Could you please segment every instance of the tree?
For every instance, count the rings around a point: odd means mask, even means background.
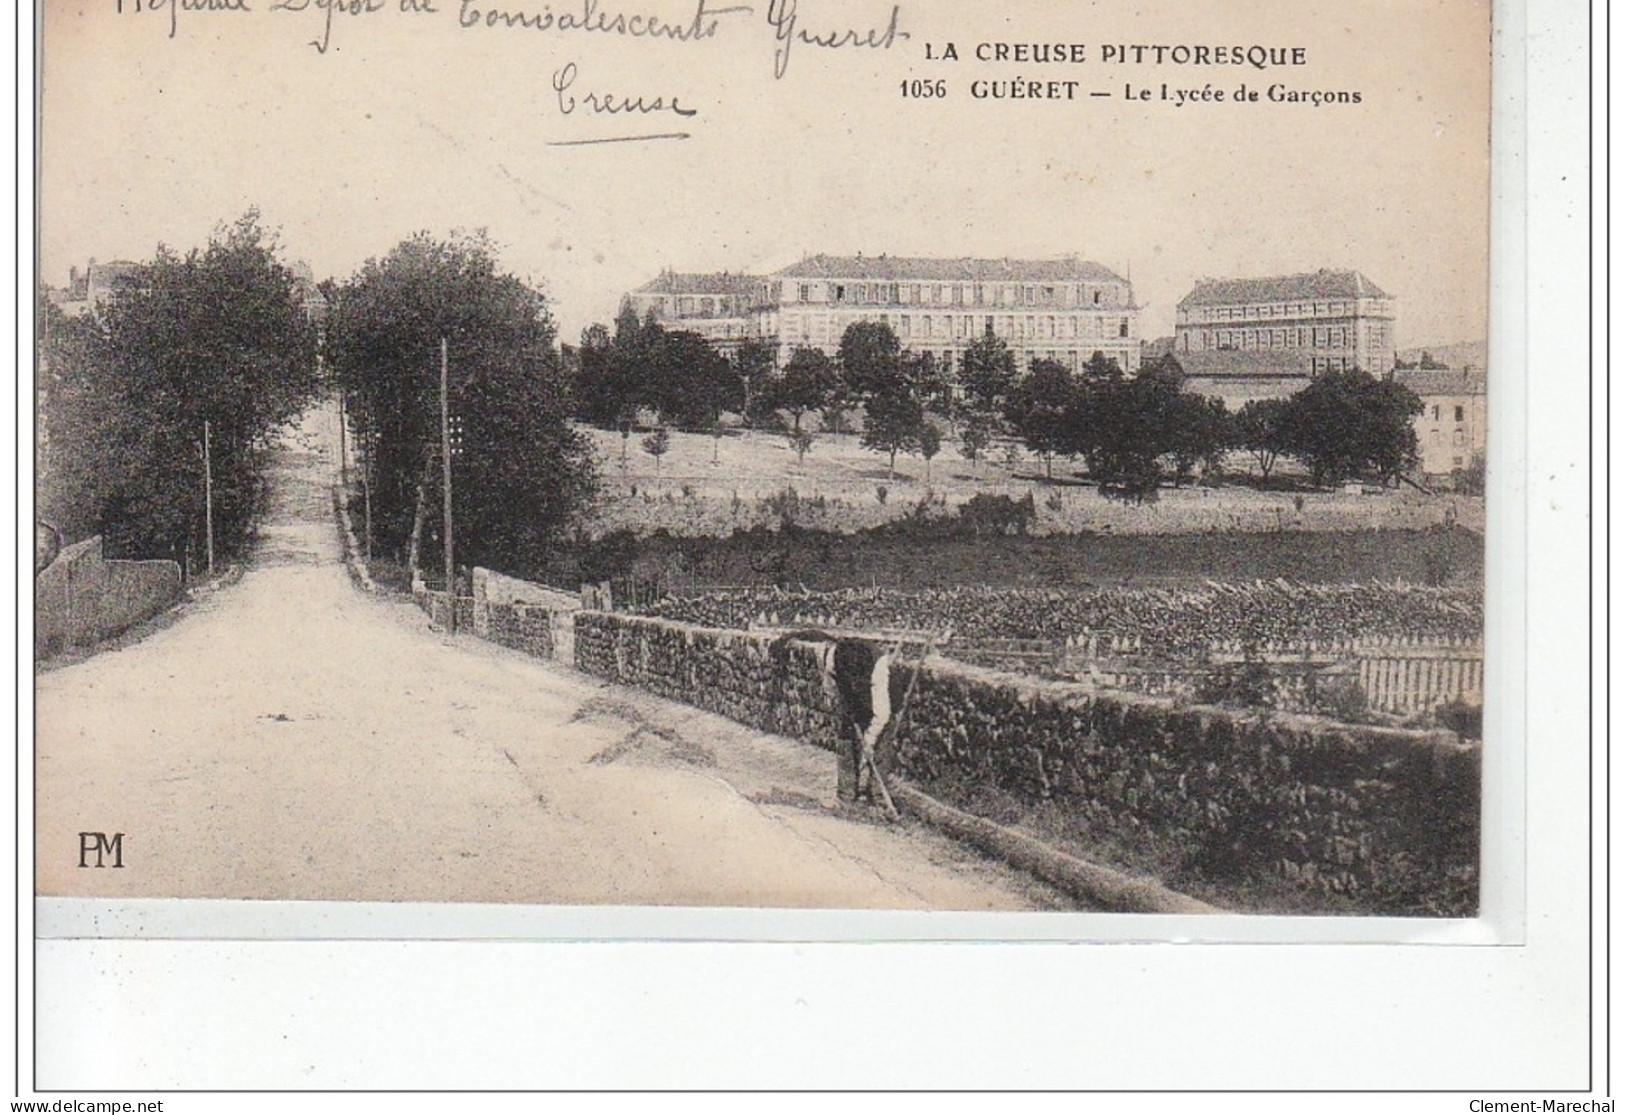
[[[960,453],[974,465],[984,456],[993,442],[996,418],[982,413],[974,413],[967,416],[960,429]]]
[[[888,453],[888,477],[895,476],[896,453],[919,446],[920,430],[925,423],[924,411],[910,386],[899,376],[871,393],[865,406],[865,426],[860,442],[863,447]]]
[[[820,411],[832,403],[840,387],[840,378],[834,363],[818,348],[797,347],[785,365],[782,375],[771,387],[774,408],[788,411],[792,417],[792,429],[799,434],[803,416],[810,411]]]
[[[964,352],[960,365],[959,383],[963,393],[963,403],[966,413],[997,417],[1005,411],[1008,397],[1018,379],[1014,357],[1005,342],[991,333],[986,333],[973,341]]]
[[[657,429],[643,439],[641,445],[645,452],[654,457],[658,476],[660,472],[662,458],[670,449],[670,435],[665,426]]]
[[[1162,413],[1166,451],[1174,465],[1173,479],[1176,486],[1186,483],[1193,477],[1197,465],[1201,464],[1209,473],[1218,471],[1231,437],[1230,416],[1223,400],[1177,390],[1165,403]]]
[[[1091,476],[1104,496],[1125,502],[1141,503],[1155,500],[1164,474],[1159,459],[1170,450],[1172,424],[1169,416],[1179,391],[1176,379],[1154,366],[1131,378],[1109,375],[1091,380],[1086,390],[1093,426],[1087,452]]]
[[[1259,466],[1262,478],[1267,481],[1280,455],[1289,451],[1287,432],[1288,402],[1284,399],[1259,399],[1246,402],[1232,419],[1232,438],[1236,446],[1252,454]]]
[[[1073,454],[1086,444],[1080,424],[1084,410],[1078,385],[1063,366],[1054,361],[1038,360],[1008,395],[1005,416],[1012,430],[1032,450],[1044,459],[1047,479],[1052,479],[1052,461],[1055,454]]]
[[[653,319],[640,320],[629,302],[623,302],[615,320],[613,334],[604,326],[595,324],[584,330],[579,351],[580,369],[575,385],[576,413],[584,420],[604,429],[619,429],[628,434],[640,408],[650,404],[651,385],[657,375],[653,366],[653,353],[663,332]]]
[[[1423,412],[1422,402],[1411,390],[1392,380],[1379,380],[1360,369],[1324,371],[1288,401],[1283,424],[1289,451],[1309,468],[1315,485],[1335,485],[1357,476],[1368,475],[1390,482],[1417,462],[1417,439],[1412,420]]]
[[[209,467],[213,482],[216,553],[230,557],[245,550],[261,505],[271,436],[309,403],[320,387],[315,356],[316,331],[297,295],[295,277],[279,258],[279,246],[252,209],[229,226],[217,226],[207,246],[182,256],[160,246],[155,259],[138,267],[115,297],[74,320],[47,306],[43,325],[49,396],[46,430],[51,454],[39,487],[43,511],[71,537],[100,533],[111,556],[173,559],[193,568],[205,550],[204,427],[208,423]]]
[[[929,352],[917,353],[904,353],[902,359],[902,374],[913,390],[924,411],[952,420],[954,409],[954,385],[945,364]]]
[[[805,455],[811,448],[815,441],[814,435],[807,431],[795,429],[788,432],[788,438],[791,448],[796,452],[798,465],[803,464]]]
[[[926,472],[925,478],[928,484],[931,478],[931,461],[940,450],[942,441],[941,436],[935,425],[927,420],[922,422],[916,439],[919,452],[926,463]]]
[[[642,401],[657,408],[663,422],[692,431],[711,431],[724,411],[735,411],[742,407],[743,386],[732,367],[703,336],[687,331],[666,331],[652,322],[652,331],[647,334],[650,388]]]
[[[498,268],[495,248],[483,232],[439,240],[421,232],[365,265],[340,290],[329,324],[331,362],[350,393],[352,417],[375,445],[374,502],[375,533],[383,546],[403,549],[440,474],[437,466],[440,341],[447,340],[450,407],[462,430],[462,449],[454,465],[454,524],[462,564],[482,565],[522,575],[541,561],[541,554],[589,504],[596,484],[588,444],[568,423],[573,403],[555,345],[554,327],[541,291]],[[583,337],[583,366],[603,353],[601,336]]]
[[[860,321],[848,326],[839,345],[838,355],[843,393],[849,402],[864,403],[878,393],[887,390],[901,375],[903,362],[901,346],[892,328],[884,323]]]
[[[753,339],[742,342],[735,350],[731,358],[733,370],[741,385],[741,414],[748,426],[759,426],[763,411],[759,400],[766,390],[771,380],[774,362],[774,353],[769,347],[759,341]]]

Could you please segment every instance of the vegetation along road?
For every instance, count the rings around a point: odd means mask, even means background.
[[[42,673],[37,681],[37,885],[41,895],[853,907],[1006,910],[1063,906],[1058,896],[919,827],[883,825],[835,810],[833,756],[803,743],[754,733],[717,717],[615,687],[483,642],[439,634],[409,603],[361,594],[344,571],[330,504],[336,424],[331,410],[315,410],[284,437],[271,470],[272,496],[255,555],[241,579],[185,606],[177,619],[139,640]],[[122,833],[123,869],[79,868],[81,832]]]

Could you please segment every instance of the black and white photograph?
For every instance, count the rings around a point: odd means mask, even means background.
[[[43,896],[1473,917],[1478,912],[1487,369],[1488,25],[1480,4],[1355,29],[1355,53],[1332,41],[1232,42],[1257,16],[1156,42],[1062,42],[1054,11],[941,24],[883,7],[832,43],[791,3],[756,11],[696,6],[687,24],[568,9],[126,5],[47,4],[44,15],[37,565],[37,882]],[[699,53],[724,64],[709,85],[677,78]],[[345,100],[384,61],[396,79]]]
[[[1241,0],[1194,5],[747,0],[44,0],[39,9],[34,321],[32,883],[42,935],[277,936],[276,917],[399,909],[577,920],[581,936],[650,937],[1116,940],[1412,941],[1515,941],[1523,931],[1521,735],[1508,731],[1519,654],[1496,583],[1497,391],[1522,391],[1523,354],[1492,344],[1492,10],[1488,0],[1426,3]]]

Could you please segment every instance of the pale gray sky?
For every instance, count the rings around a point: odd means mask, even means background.
[[[655,13],[680,26],[693,20],[698,0],[427,0],[438,12],[403,15],[402,0],[369,0],[382,10],[332,18],[312,0],[235,0],[249,12],[199,12],[101,0],[45,0],[40,255],[44,280],[57,284],[88,258],[149,258],[159,241],[185,249],[252,204],[282,233],[288,256],[339,280],[413,231],[487,227],[504,248],[504,264],[549,286],[565,340],[613,314],[621,294],[660,270],[774,270],[807,253],[1038,257],[1075,254],[1132,274],[1148,337],[1171,332],[1174,305],[1196,278],[1357,267],[1399,299],[1401,346],[1483,338],[1487,284],[1488,17],[1485,0],[1365,0],[1198,3],[904,2],[890,49],[794,47],[778,80],[769,0],[735,0],[752,10],[716,16],[716,34],[699,42],[656,41],[573,29],[459,26],[462,16],[491,9],[551,17]],[[1104,61],[1112,44],[1302,47],[1307,64],[1271,67]],[[800,31],[886,30],[893,6],[876,0],[798,0]],[[977,43],[1084,43],[1083,64],[977,62]],[[1073,101],[975,99],[972,81],[1078,81]],[[591,115],[584,93],[673,98],[698,114]],[[1359,91],[1359,104],[1270,103],[1274,84],[1298,91]],[[1164,81],[1173,90],[1211,84],[1227,101],[1177,107],[1160,99]],[[560,147],[549,143],[680,130],[691,139]],[[561,114],[553,75],[574,62],[576,111]],[[908,78],[945,79],[945,100],[904,98]],[[1255,104],[1233,102],[1241,83],[1263,94]],[[1152,90],[1151,102],[1124,100],[1125,85]],[[952,41],[959,62],[925,60]]]

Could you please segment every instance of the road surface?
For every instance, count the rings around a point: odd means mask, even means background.
[[[345,574],[328,494],[333,465],[331,412],[315,411],[284,442],[273,478],[273,503],[255,559],[240,581],[192,602],[144,637],[36,675],[36,889],[46,896],[143,897],[1000,910],[1064,906],[1057,893],[913,824],[890,826],[835,808],[833,755],[807,745],[757,733],[718,717],[590,678],[475,639],[436,632],[409,602],[360,593]],[[121,833],[122,868],[79,867],[83,832]]]

